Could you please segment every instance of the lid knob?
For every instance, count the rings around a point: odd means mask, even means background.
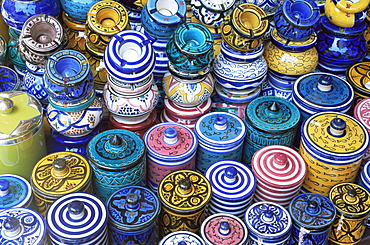
[[[306,211],[310,214],[317,214],[320,210],[320,208],[317,202],[318,201],[313,200],[309,200],[311,201],[308,201],[307,209]]]
[[[266,112],[265,110],[267,116],[271,118],[275,118],[280,117],[282,112],[281,113],[281,108],[279,104],[275,101],[274,101],[266,108]]]
[[[286,154],[282,153],[276,153],[273,158],[273,163],[275,167],[280,169],[285,167],[288,162],[288,158],[287,158]]]
[[[14,104],[12,100],[8,98],[0,98],[0,113],[3,114],[8,114],[12,112],[14,107]]]
[[[113,137],[110,138],[109,141],[112,146],[120,146],[122,143],[122,139],[119,135],[115,134],[114,133]]]
[[[226,176],[225,181],[228,183],[232,183],[236,181],[237,176],[238,172],[236,168],[232,166],[225,168],[225,178]]]
[[[226,117],[221,115],[222,116],[218,116],[215,118],[214,125],[215,129],[220,130],[225,130],[227,127],[227,121]]]
[[[352,203],[356,202],[357,198],[357,191],[354,189],[350,189],[347,193],[347,194],[345,198],[347,202]]]
[[[345,133],[346,123],[343,119],[339,118],[335,118],[330,121],[330,128],[329,130],[330,134],[336,137],[340,137],[344,136]]]
[[[19,220],[15,217],[7,217],[4,221],[2,226],[3,226],[5,230],[4,232],[6,236],[10,237],[14,237],[18,235],[21,230],[21,228]]]
[[[64,158],[56,158],[53,163],[53,169],[55,170],[55,174],[58,176],[62,176],[66,174],[68,170],[67,165],[67,160]]]
[[[274,215],[273,211],[269,210],[265,210],[263,213],[262,217],[261,218],[264,222],[269,223],[271,223],[274,219]]]
[[[6,179],[0,179],[0,197],[2,197],[8,194],[9,192],[9,181]]]
[[[72,219],[78,219],[82,218],[84,214],[84,210],[85,210],[83,202],[79,201],[73,201],[69,203],[68,204],[68,211]]]
[[[327,75],[323,75],[319,77],[318,85],[318,89],[323,92],[327,92],[331,90],[332,89],[333,79],[331,76]]]
[[[129,211],[133,211],[138,209],[140,205],[139,204],[139,196],[137,194],[133,193],[129,193],[126,197],[126,201],[127,205],[126,207]]]
[[[164,142],[167,144],[171,144],[169,145],[175,144],[178,140],[177,136],[178,132],[177,133],[176,129],[172,128],[166,128],[164,131]]]
[[[189,194],[191,192],[192,188],[192,183],[189,178],[184,178],[179,181],[179,184],[180,194],[184,194],[182,195]]]
[[[221,224],[220,225],[218,230],[220,234],[225,236],[229,234],[230,234],[230,226],[228,222],[224,221],[223,221],[219,223]]]

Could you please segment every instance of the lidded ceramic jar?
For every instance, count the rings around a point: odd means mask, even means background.
[[[24,92],[16,91],[0,92],[0,174],[15,174],[29,180],[33,168],[37,162],[47,154],[43,124],[43,119],[42,108],[38,100],[31,95]]]
[[[110,244],[114,245],[123,244],[154,245],[158,244],[158,225],[157,220],[160,209],[160,204],[156,195],[147,188],[139,186],[128,186],[118,190],[112,194],[107,202],[107,209],[109,217],[109,230]]]
[[[34,210],[26,208],[19,207],[17,208],[11,208],[0,211],[0,223],[2,224],[0,228],[0,244],[9,244],[32,245],[48,245],[47,241],[46,228],[45,222],[42,216]]]
[[[290,147],[292,146],[295,138],[297,129],[300,121],[300,113],[297,107],[293,103],[288,101],[285,99],[273,96],[263,96],[253,100],[248,104],[245,116],[247,131],[243,151],[243,163],[250,163],[254,153],[259,149],[268,145],[284,145]]]
[[[271,201],[287,208],[293,197],[297,195],[304,180],[306,175],[307,169],[306,163],[297,151],[289,147],[280,145],[270,145],[262,148],[255,152],[251,161],[253,173],[254,173],[257,180],[257,184],[254,199],[257,201]]]
[[[176,231],[167,235],[160,240],[159,245],[206,245],[202,239],[196,234],[192,232],[186,231]]]
[[[361,123],[365,126],[366,130],[370,133],[370,122],[368,116],[370,102],[370,98],[365,98],[357,103],[354,109],[353,114],[354,118],[355,118]],[[368,148],[363,157],[362,164],[365,164],[369,159],[370,161],[370,148]]]
[[[313,193],[304,193],[294,197],[289,206],[289,212],[293,221],[292,238],[299,244],[306,245],[313,244],[327,245],[329,240],[329,231],[333,223],[336,216],[336,208],[329,198],[319,194]]]
[[[207,214],[211,215],[219,213],[227,213],[238,217],[243,218],[246,209],[252,201],[257,181],[251,169],[244,164],[236,161],[228,160],[224,160],[213,163],[209,166],[204,174],[207,179],[211,182],[212,188],[212,194],[210,202],[206,210]]]
[[[131,131],[121,129],[105,130],[97,135],[87,144],[87,153],[90,164],[93,170],[93,184],[95,194],[104,201],[107,201],[110,195],[119,189],[126,186],[135,185],[144,186],[146,179],[146,151],[144,142],[140,137]]]
[[[161,238],[172,232],[179,231],[190,231],[196,233],[200,230],[201,225],[205,218],[204,210],[210,199],[212,191],[210,181],[201,174],[191,170],[178,170],[169,174],[163,178],[158,187],[158,196],[161,203],[161,209],[159,217],[159,234]]]
[[[348,68],[346,72],[346,80],[350,84],[351,84],[354,91],[355,96],[355,100],[354,104],[356,105],[360,100],[370,97],[370,64],[369,60],[364,62],[359,62],[349,67]]]
[[[329,234],[329,240],[337,244],[356,244],[360,242],[366,230],[366,225],[370,212],[370,193],[364,188],[358,185],[351,183],[340,183],[332,187],[328,195],[337,210],[337,214]]]
[[[302,119],[304,119],[316,113],[321,112],[330,111],[344,113],[348,112],[354,100],[354,92],[351,85],[343,79],[338,76],[327,73],[319,72],[317,73],[312,73],[302,76],[294,83],[293,94],[293,103],[297,106],[301,113]]]
[[[222,245],[243,245],[247,244],[248,232],[247,228],[243,221],[239,218],[233,215],[226,213],[219,213],[210,216],[206,218],[202,224],[201,233],[202,237],[207,245],[211,245],[215,244]]]
[[[104,203],[100,199],[93,195],[88,193],[74,192],[65,195],[54,201],[48,210],[45,217],[48,233],[51,241],[53,245],[70,244],[80,244],[82,245],[95,244],[108,245],[108,240],[107,227],[108,217],[107,210]]]
[[[262,201],[261,202],[257,202],[251,205],[246,211],[245,217],[244,221],[248,229],[249,233],[249,240],[248,244],[252,245],[265,244],[287,245],[290,244],[292,221],[289,212],[285,208],[278,204],[272,202]]]
[[[158,186],[161,180],[167,175],[172,172],[183,169],[190,170],[195,170],[196,158],[196,152],[198,144],[198,140],[192,130],[185,126],[175,123],[160,123],[148,129],[144,136],[144,140],[147,151],[147,171],[148,185],[153,192],[157,192]]]
[[[12,208],[16,208],[20,207],[29,208],[33,199],[31,187],[28,181],[22,177],[16,175],[8,174],[0,174],[0,210]]]
[[[0,66],[0,92],[11,91],[19,91],[21,87],[22,83],[17,74],[14,70],[6,66]]]
[[[194,132],[198,140],[197,159],[196,167],[197,171],[204,173],[209,166],[213,163],[222,160],[228,160],[241,161],[243,144],[246,133],[246,127],[243,121],[237,116],[233,114],[225,112],[210,112],[200,117],[195,124]]]
[[[302,156],[308,167],[307,175],[302,187],[309,192],[318,193],[327,196],[330,190],[335,184],[345,182],[350,183],[354,182],[362,162],[362,159],[369,145],[369,134],[364,125],[352,117],[341,113],[332,112],[322,113],[318,113],[306,119],[301,128],[301,142],[299,150],[301,156]]]

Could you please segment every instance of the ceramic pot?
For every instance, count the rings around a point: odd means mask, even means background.
[[[358,185],[362,186],[365,189],[369,192],[370,192],[370,161],[369,161],[362,165],[361,171],[358,177]],[[367,227],[370,227],[370,218],[369,216],[367,223]]]
[[[359,122],[363,124],[368,132],[370,132],[370,123],[368,119],[368,112],[369,108],[370,98],[368,98],[361,100],[355,107],[353,113],[354,118],[356,118]],[[370,160],[370,148],[368,148],[363,157],[362,164],[363,165],[368,161]]]
[[[24,92],[16,91],[10,92],[0,92],[0,103],[1,107],[0,114],[0,122],[1,126],[0,135],[0,174],[11,174],[18,175],[28,180],[29,180],[34,165],[43,157],[47,154],[43,124],[42,107],[36,98]]]
[[[75,19],[76,20],[83,25],[85,24],[82,22],[86,22],[88,15],[89,10],[93,5],[99,1],[100,0],[85,0],[81,1],[71,0],[60,0],[60,3],[62,8],[64,12],[61,17],[65,16],[71,19]]]
[[[258,6],[263,9],[266,13],[268,17],[270,17],[274,15],[278,6],[280,5],[282,1],[276,0],[271,0],[273,1],[267,0],[251,0],[253,1],[248,1],[248,3],[254,4]]]
[[[217,95],[219,94],[215,94],[212,98],[212,102],[211,111],[214,112],[225,112],[233,114],[237,116],[244,121],[246,108],[248,104],[249,103],[235,103],[223,100]]]
[[[160,204],[156,195],[147,188],[139,186],[129,186],[121,189],[112,194],[107,202],[107,208],[109,216],[109,230],[110,244],[115,245],[127,243],[129,242],[140,245],[158,245],[158,217],[160,209]]]
[[[218,83],[216,83],[215,90],[217,94],[222,100],[227,101],[233,103],[245,103],[245,104],[251,101],[259,96],[261,92],[261,86],[258,86],[254,88],[239,90],[225,88]]]
[[[27,92],[28,93],[34,96],[39,100],[45,110],[48,104],[48,94],[45,89],[44,86],[44,81],[45,68],[44,66],[40,66],[34,65],[28,62],[26,62],[27,70],[24,76],[23,82]]]
[[[17,71],[23,71],[23,73],[26,69],[26,62],[21,53],[18,46],[20,33],[16,32],[13,28],[9,28],[9,34],[10,38],[8,42],[7,49],[7,54],[9,61],[13,64],[13,68]]]
[[[0,66],[0,92],[11,91],[19,90],[21,86],[21,82],[16,72],[12,69],[6,66]]]
[[[107,225],[108,219],[107,210],[104,203],[98,198],[92,194],[79,192],[73,192],[65,195],[55,201],[49,208],[45,217],[48,232],[51,242],[56,245],[67,244],[98,244],[107,245],[109,241],[108,240]]]
[[[20,176],[9,174],[0,174],[0,209],[1,211],[12,208],[20,208],[18,207],[30,208],[33,198],[32,193],[31,186],[27,180]]]
[[[261,95],[264,96],[273,96],[285,99],[288,101],[292,101],[292,94],[293,92],[291,88],[289,88],[278,86],[273,83],[271,79],[271,74],[269,74],[267,79],[261,84]]]
[[[85,48],[86,48],[86,52],[85,54],[89,61],[94,78],[94,88],[97,92],[102,93],[104,87],[107,82],[108,73],[106,69],[103,61],[104,53],[102,53],[96,52],[92,50],[86,45]]]
[[[343,0],[337,0],[333,1],[325,0],[325,14],[333,25],[344,28],[349,28],[353,27],[357,24],[363,22],[365,19],[368,8],[370,2],[369,0],[354,2]]]
[[[230,15],[226,16],[222,24],[221,29],[222,37],[225,42],[233,49],[238,51],[245,52],[254,50],[258,48],[262,45],[264,37],[269,29],[269,21],[265,12],[261,8],[256,5],[248,3],[244,3],[239,5],[233,11]]]
[[[187,244],[202,245],[206,245],[201,237],[200,237],[196,234],[192,232],[186,231],[174,231],[176,232],[172,232],[164,237],[160,240],[159,245],[170,245]]]
[[[72,18],[65,12],[63,12],[62,17],[63,22],[63,26],[68,36],[69,40],[69,47],[74,50],[78,51],[84,54],[86,53],[86,44],[85,33],[86,23],[84,23],[78,22]]]
[[[224,18],[231,13],[234,8],[234,6],[238,4],[238,1],[234,0],[230,1],[221,0],[223,1],[205,0],[191,0],[191,6],[192,12],[195,18],[205,25],[211,26],[218,27],[222,24]]]
[[[370,67],[370,62],[366,61],[367,62],[359,62],[349,67],[346,72],[346,79],[352,87],[354,90],[355,97],[354,101],[354,105],[356,105],[363,99],[370,97],[370,73],[369,75]]]

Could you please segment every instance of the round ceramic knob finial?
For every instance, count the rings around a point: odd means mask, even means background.
[[[178,131],[177,133],[176,129],[172,128],[166,128],[164,131],[164,139],[163,139],[166,144],[171,144],[169,145],[175,144],[178,140],[178,136],[177,138]]]
[[[9,181],[6,179],[0,179],[0,197],[7,195],[9,192]]]
[[[188,194],[190,193],[192,188],[192,184],[190,180],[191,179],[186,178],[179,180],[179,185],[180,193],[183,194]]]
[[[344,135],[346,126],[346,123],[343,119],[339,118],[335,118],[330,121],[330,133],[334,136],[339,137]]]
[[[287,158],[286,154],[282,153],[276,153],[273,158],[274,167],[275,165],[278,168],[284,168],[288,162],[288,158]]]
[[[226,176],[225,181],[228,183],[232,183],[236,181],[237,176],[238,172],[236,168],[232,166],[225,168],[225,178]]]
[[[307,210],[307,213],[311,214],[315,214],[319,213],[320,209],[319,204],[318,205],[317,201],[313,200],[309,200],[311,201],[308,201],[307,207],[306,212]]]
[[[224,221],[223,220],[220,224],[219,229],[218,229],[221,235],[227,236],[226,235],[230,234],[230,226],[228,222]]]
[[[273,211],[269,210],[265,210],[262,217],[261,217],[263,221],[264,222],[269,223],[273,222],[274,218],[274,214]]]
[[[357,198],[358,200],[357,195],[357,191],[354,189],[350,189],[347,194],[346,197],[346,201],[350,203],[352,203],[356,202]]]
[[[72,219],[78,219],[82,218],[84,214],[84,210],[85,210],[83,202],[79,201],[73,201],[68,204],[68,211]]]
[[[67,171],[67,160],[64,158],[56,158],[53,163],[53,169],[55,170],[55,174],[58,175],[64,175]]]
[[[3,224],[2,225],[5,230],[4,232],[6,236],[10,238],[13,237],[17,236],[21,230],[20,221],[15,217],[7,217],[3,222]]]
[[[131,211],[136,210],[139,208],[139,196],[137,194],[133,193],[129,193],[126,197],[127,209]]]
[[[115,134],[114,136],[109,139],[110,144],[114,146],[120,146],[122,143],[122,139],[119,135]]]
[[[227,127],[227,121],[226,117],[222,116],[217,116],[214,122],[214,125],[215,129],[220,130],[225,130]]]
[[[274,101],[265,109],[267,110],[266,113],[270,118],[276,118],[280,117],[282,112],[279,104],[275,101]]]
[[[8,98],[0,98],[0,113],[3,114],[8,114],[12,112],[14,107],[14,104],[12,100]]]
[[[319,77],[318,85],[318,89],[323,92],[327,92],[331,90],[332,89],[333,79],[331,76],[327,75],[323,75]]]

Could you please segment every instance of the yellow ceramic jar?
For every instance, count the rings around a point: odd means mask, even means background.
[[[351,84],[355,92],[355,99],[354,106],[358,104],[357,103],[363,99],[370,97],[370,62],[360,62],[351,66],[347,69],[346,76],[347,81]]]
[[[362,15],[367,13],[364,12],[368,6],[370,2],[370,0],[365,0],[351,1],[341,0],[337,1],[330,0],[326,0],[325,5],[325,14],[328,18],[331,23],[339,27],[350,28],[354,26],[356,22],[361,21]]]
[[[86,45],[85,32],[86,25],[81,23],[76,22],[64,12],[63,11],[62,18],[64,25],[64,27],[66,31],[69,38],[69,47],[82,53],[85,54],[86,50],[85,45]]]

